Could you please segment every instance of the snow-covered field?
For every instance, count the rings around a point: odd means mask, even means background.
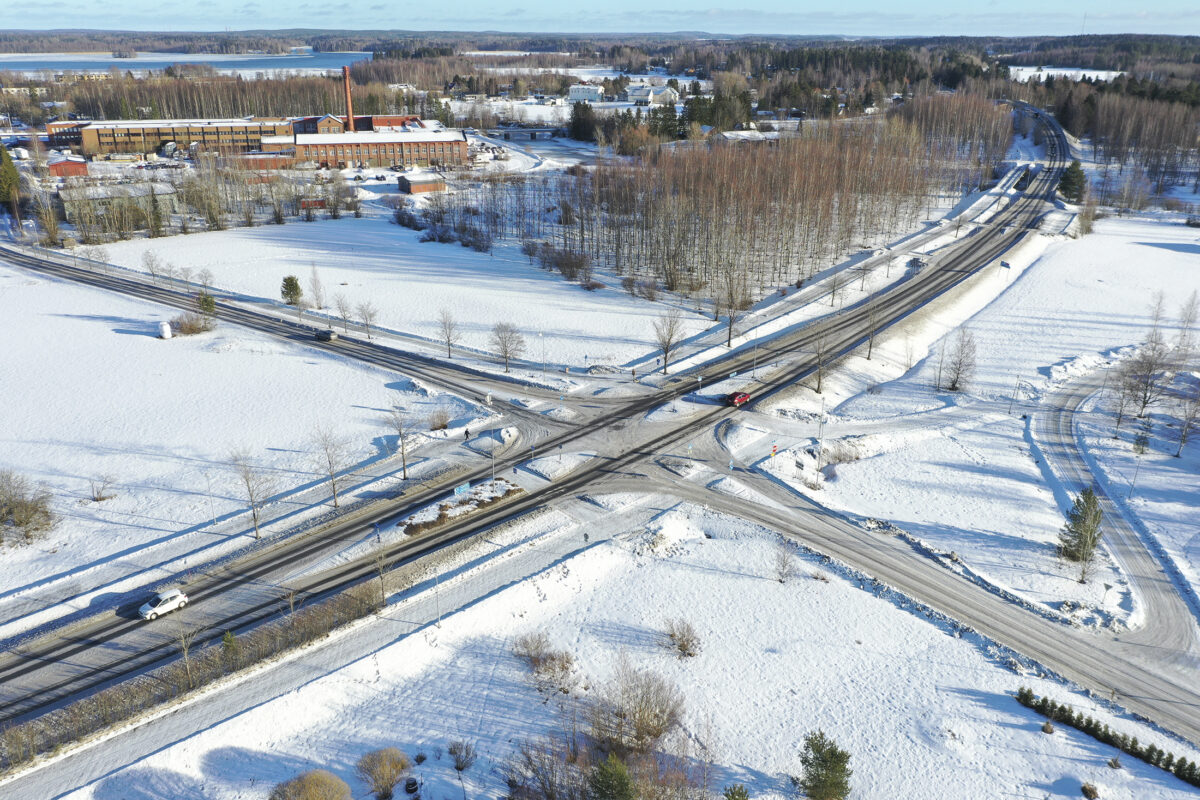
[[[621,663],[661,674],[678,686],[686,698],[683,728],[668,741],[712,762],[711,791],[733,782],[745,783],[753,797],[794,797],[787,775],[800,773],[799,748],[805,733],[821,728],[852,753],[854,796],[919,798],[1076,796],[1084,780],[1098,785],[1102,798],[1190,798],[1191,790],[1165,773],[1125,757],[1121,771],[1105,766],[1113,751],[1064,726],[1051,736],[1040,732],[1041,719],[1009,696],[1024,684],[1190,759],[1194,754],[1129,718],[1120,718],[1053,681],[1015,674],[973,636],[960,637],[807,557],[799,560],[797,576],[782,585],[773,576],[778,537],[753,525],[678,505],[529,579],[514,583],[415,635],[411,634],[117,770],[68,796],[73,800],[123,797],[222,800],[266,799],[273,784],[309,768],[327,768],[349,783],[354,797],[366,796],[352,765],[367,750],[391,745],[429,758],[415,770],[427,798],[503,796],[503,765],[521,743],[560,731],[559,702],[537,693],[524,667],[511,653],[515,637],[539,631],[575,657],[576,696],[585,700],[601,692]],[[700,654],[682,660],[664,645],[664,626],[671,617],[690,621],[700,634]],[[480,761],[463,774],[463,788],[444,748],[456,738],[476,744]],[[408,619],[403,603],[386,615]]]
[[[321,481],[314,460],[313,431],[320,426],[347,443],[351,463],[387,458],[394,438],[383,413],[398,403],[418,420],[440,405],[454,418],[470,421],[476,410],[456,397],[435,394],[397,375],[230,326],[218,326],[214,332],[164,341],[156,338],[158,323],[176,316],[172,310],[82,286],[43,278],[0,266],[0,313],[8,341],[0,354],[0,378],[5,396],[0,422],[0,468],[10,468],[51,489],[61,524],[46,538],[27,546],[3,549],[0,598],[51,580],[83,585],[98,579],[97,569],[114,570],[104,580],[151,567],[173,552],[244,545],[250,523],[245,498],[229,461],[232,450],[244,450],[273,482],[276,498]],[[90,483],[108,476],[112,499],[93,503]],[[282,499],[263,510],[268,517],[301,510]],[[59,600],[72,593],[60,586]]]
[[[385,208],[371,207],[363,217],[238,229],[157,239],[140,239],[105,245],[112,262],[141,270],[143,253],[149,251],[177,267],[212,270],[215,285],[253,298],[278,299],[282,278],[295,274],[306,287],[313,266],[317,267],[330,307],[335,296],[342,293],[354,307],[367,300],[378,306],[380,327],[412,334],[436,345],[440,340],[438,313],[448,308],[463,330],[462,346],[488,354],[492,326],[503,321],[515,324],[526,336],[525,358],[532,362],[548,361],[550,366],[620,364],[653,349],[653,324],[667,306],[631,297],[617,285],[590,292],[530,263],[514,243],[499,244],[491,255],[459,246],[419,242],[420,234],[393,224]],[[687,314],[694,328],[708,327],[702,315]],[[336,316],[331,307],[325,313]]]
[[[815,460],[806,455],[816,431],[813,424],[792,429],[795,448],[765,467],[826,505],[857,515],[887,519],[942,553],[957,553],[965,567],[986,580],[1056,610],[1064,599],[1104,608],[1104,615],[1074,612],[1080,620],[1101,621],[1110,614],[1136,624],[1137,607],[1110,563],[1086,585],[1078,584],[1072,567],[1058,562],[1053,547],[1065,510],[1055,497],[1058,486],[1045,465],[1025,413],[1032,413],[1047,389],[1072,374],[1105,361],[1104,353],[1139,342],[1147,331],[1152,295],[1159,288],[1180,299],[1200,286],[1196,230],[1154,217],[1099,220],[1094,233],[1077,240],[1057,240],[1024,271],[1034,252],[1021,259],[1012,256],[1013,269],[984,273],[957,302],[933,309],[924,322],[890,334],[872,365],[856,358],[826,391],[832,415],[824,430],[826,453],[823,488],[813,492]],[[976,337],[978,367],[966,392],[954,394],[933,389],[943,350],[952,348],[960,322]],[[819,397],[806,389],[776,403],[780,411],[805,418],[819,412]],[[1185,522],[1188,504],[1168,503],[1159,511],[1169,516],[1158,527]]]

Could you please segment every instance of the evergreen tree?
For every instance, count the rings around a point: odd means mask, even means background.
[[[1082,202],[1086,193],[1086,177],[1078,160],[1074,160],[1064,172],[1059,185],[1059,191],[1066,199],[1074,203]]]
[[[1084,584],[1102,534],[1100,527],[1102,514],[1097,497],[1089,486],[1075,499],[1073,507],[1068,514],[1067,522],[1059,533],[1059,550],[1064,557],[1080,564],[1081,571],[1079,581]]]
[[[6,148],[0,146],[0,202],[8,204],[10,212],[19,224],[19,198],[20,176]]]
[[[196,304],[198,312],[205,316],[210,318],[215,317],[216,311],[215,300],[212,295],[207,292],[200,292],[196,297]]]
[[[722,796],[723,800],[749,800],[750,796],[748,791],[743,784],[732,784],[725,787]]]
[[[297,305],[300,301],[303,295],[303,290],[297,277],[289,275],[284,278],[281,285],[281,294],[283,301],[289,305]]]
[[[615,755],[610,754],[607,760],[596,765],[588,779],[589,785],[588,800],[634,800],[636,795],[633,781],[626,766]]]
[[[590,104],[580,101],[573,104],[568,129],[568,134],[570,138],[581,141],[595,141],[596,121],[595,113]]]
[[[850,789],[849,780],[853,772],[849,767],[850,754],[846,751],[841,750],[822,730],[806,735],[801,760],[804,770],[804,775],[798,782],[805,795],[812,800],[843,800],[849,795]]]
[[[163,236],[163,219],[161,209],[153,183],[151,183],[150,188],[149,208],[148,219],[149,236],[155,238]]]

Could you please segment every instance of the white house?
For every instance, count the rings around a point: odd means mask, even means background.
[[[627,90],[628,101],[640,105],[673,105],[678,103],[679,95],[675,89],[665,86],[645,86],[630,86]]]
[[[598,102],[602,100],[602,87],[585,84],[576,84],[569,87],[568,92],[568,98],[570,102]]]

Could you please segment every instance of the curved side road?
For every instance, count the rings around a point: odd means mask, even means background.
[[[1094,477],[1080,448],[1075,429],[1075,417],[1084,401],[1102,389],[1102,373],[1094,372],[1069,382],[1049,395],[1034,416],[1035,437],[1055,475],[1070,494],[1075,494],[1090,486],[1096,493],[1103,511],[1102,541],[1116,559],[1145,605],[1146,624],[1121,636],[1121,640],[1153,650],[1182,666],[1194,668],[1198,662],[1196,609],[1179,593],[1183,584],[1172,580],[1173,566],[1151,551],[1104,488]],[[1060,503],[1069,503],[1071,498],[1060,498]]]

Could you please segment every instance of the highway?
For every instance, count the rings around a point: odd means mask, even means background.
[[[1137,588],[1170,622],[1150,615],[1144,629],[1115,639],[1050,623],[937,566],[896,540],[868,533],[795,497],[762,476],[748,472],[738,477],[789,508],[786,514],[671,480],[670,491],[687,500],[703,494],[704,502],[784,532],[879,579],[1086,686],[1105,693],[1115,686],[1128,706],[1198,743],[1200,699],[1182,670],[1190,667],[1196,626],[1186,608],[1183,622],[1166,596],[1173,586],[1156,587],[1152,562],[1130,575]],[[628,480],[641,488],[668,486],[668,479],[652,459],[738,412],[714,406],[678,425],[632,423],[647,411],[692,391],[696,374],[709,381],[750,369],[753,356],[747,351],[710,364],[640,398],[594,403],[598,409],[582,409],[584,422],[567,426],[506,404],[504,412],[527,424],[545,426],[536,444],[544,453],[561,445],[592,446],[606,456],[541,490],[486,511],[434,534],[388,547],[386,558],[410,561],[506,520],[602,484],[607,487]],[[793,385],[815,370],[814,343],[824,336],[832,360],[859,347],[873,333],[899,321],[999,257],[1036,226],[1065,163],[1066,141],[1057,131],[1050,165],[1037,175],[1025,195],[1000,214],[995,223],[936,255],[931,264],[878,299],[878,312],[872,316],[863,302],[759,346],[758,362],[782,361],[784,365],[760,380],[759,399]],[[24,720],[177,656],[173,629],[151,626],[117,615],[99,618],[64,637],[47,637],[0,656],[0,722]],[[375,522],[396,517],[445,493],[447,487],[436,487],[383,505],[371,513],[267,548],[199,576],[185,587],[194,600],[192,624],[205,625],[213,638],[227,629],[240,631],[279,614],[282,578],[355,540]],[[480,401],[490,391],[513,391],[511,382],[459,366],[350,339],[327,345],[312,342],[310,329],[222,301],[221,320],[328,349],[412,376]],[[63,262],[6,249],[4,259],[25,268],[180,307],[191,307],[188,296],[140,281],[78,268]],[[287,583],[306,597],[318,597],[372,577],[374,562],[364,559]],[[523,452],[497,461],[497,470],[507,470],[528,456]],[[483,464],[466,479],[480,480],[491,471]]]

